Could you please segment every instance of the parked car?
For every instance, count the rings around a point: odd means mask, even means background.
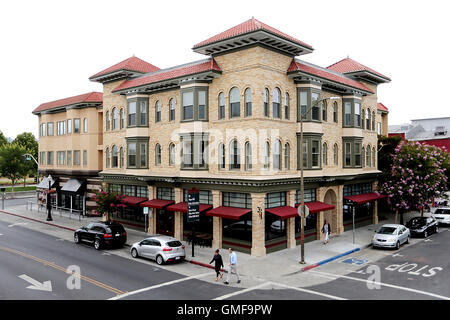
[[[105,246],[123,246],[126,242],[127,238],[127,234],[124,228],[120,223],[114,222],[91,222],[85,227],[78,229],[74,232],[74,239],[75,243],[79,243],[83,241],[95,244],[94,245],[95,249],[99,250]]]
[[[403,243],[409,243],[410,234],[410,230],[406,227],[402,225],[396,224],[385,224],[378,229],[372,239],[372,247],[379,247],[394,248],[399,249]]]
[[[270,227],[271,232],[276,233],[284,233],[286,230],[286,221],[277,220],[273,222]]]
[[[413,217],[406,225],[410,230],[412,236],[418,235],[423,236],[426,238],[429,235],[433,233],[437,233],[438,231],[438,223],[436,219],[432,217]]]
[[[434,217],[438,222],[438,224],[445,224],[449,225],[450,223],[450,207],[446,207],[448,208],[438,208],[432,213],[432,217]]]
[[[133,258],[143,257],[148,258],[155,260],[157,264],[161,265],[167,262],[177,261],[181,261],[185,259],[185,246],[177,239],[173,237],[168,236],[159,234],[155,234],[150,236],[139,242],[134,243],[131,248],[130,253]]]

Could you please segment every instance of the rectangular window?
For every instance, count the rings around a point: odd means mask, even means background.
[[[48,124],[47,122],[47,135],[49,136],[53,136],[53,122],[49,122]]]
[[[67,133],[70,134],[72,133],[72,121],[73,120],[69,119],[67,121]]]
[[[136,124],[136,101],[130,101],[128,105],[128,126],[135,126]]]
[[[265,203],[265,208],[273,208],[282,206],[286,206],[286,192],[278,192],[276,193],[268,193],[266,194]]]
[[[66,122],[64,121],[60,121],[58,122],[57,123],[57,135],[62,135],[66,134],[66,126],[65,128]]]
[[[354,122],[355,120],[354,126],[359,127],[361,126],[361,107],[360,103],[355,102],[355,117]]]
[[[41,136],[45,136],[46,134],[46,123],[42,123],[41,126],[40,130],[40,134]]]
[[[361,166],[361,144],[359,143],[354,143],[354,165],[357,166]]]
[[[344,107],[345,113],[345,117],[344,122],[346,126],[350,126],[351,124],[351,102],[345,102]]]
[[[345,166],[351,166],[351,144],[350,142],[346,142],[345,145]]]
[[[378,122],[377,125],[377,134],[380,135],[381,135],[381,131],[382,127],[380,122]]]
[[[311,152],[312,158],[312,167],[319,167],[319,157],[320,153],[319,146],[320,146],[319,141],[313,140],[312,143],[312,148]]]
[[[143,126],[147,125],[147,103],[145,101],[141,101],[140,104],[140,125],[144,125]]]
[[[57,151],[57,165],[65,165],[66,163],[65,159],[66,153],[65,151]]]
[[[53,165],[53,151],[49,151],[47,154],[47,165]]]
[[[143,168],[147,167],[147,144],[145,143],[140,143],[140,167]]]
[[[206,109],[206,91],[198,91],[198,118],[201,119],[206,119],[206,113],[205,115]]]
[[[67,165],[70,166],[72,165],[72,151],[67,151]]]
[[[83,150],[83,166],[87,166],[87,160],[88,162],[87,157],[87,150]]]
[[[191,139],[187,138],[183,138],[183,142],[182,146],[183,146],[182,152],[183,156],[183,167],[193,167],[193,144]]]
[[[73,165],[80,165],[80,150],[76,150],[74,151],[73,152]]]
[[[246,193],[245,193],[223,192],[223,206],[235,207],[251,209],[252,207],[251,199],[251,195],[247,193]]]
[[[164,200],[175,200],[174,189],[172,188],[162,187],[158,187],[157,190],[157,199]]]
[[[148,198],[148,188],[145,186],[137,186],[136,189],[136,195],[137,197],[141,197]]]
[[[127,151],[128,157],[128,166],[131,167],[136,167],[136,143],[129,143],[128,146],[128,153]]]
[[[194,119],[193,111],[194,99],[193,92],[191,91],[187,92],[184,92],[183,95],[183,120],[190,120]]]
[[[135,186],[125,185],[123,185],[123,194],[126,196],[136,196],[136,191]]]
[[[74,119],[74,133],[80,133],[80,119]]]
[[[199,190],[199,202],[202,204],[213,204],[213,199],[212,192],[209,190]],[[188,202],[188,191],[190,190],[184,189],[183,194],[183,200],[184,202]]]
[[[308,142],[309,141],[305,140],[303,142],[303,166],[304,168],[308,167]]]
[[[306,119],[307,105],[307,101],[308,93],[303,91],[301,92],[300,93],[300,102],[301,116],[304,121]]]
[[[316,120],[320,121],[320,107],[318,103],[319,98],[319,94],[317,93],[311,93],[312,114],[311,116],[312,120]]]
[[[84,118],[84,123],[83,127],[84,131],[82,132],[87,133],[88,131],[88,122],[87,118]]]
[[[316,189],[304,189],[304,199],[305,203],[308,202],[312,202],[316,201]],[[301,190],[297,190],[296,193],[296,204],[302,203],[301,202]]]

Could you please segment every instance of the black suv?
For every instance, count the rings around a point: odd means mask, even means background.
[[[127,237],[126,231],[122,225],[116,222],[91,222],[85,227],[78,229],[74,232],[74,239],[75,243],[80,243],[81,241],[85,241],[94,244],[95,249],[99,250],[106,245],[115,245],[122,246],[126,243]]]

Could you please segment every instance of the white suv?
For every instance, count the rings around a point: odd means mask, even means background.
[[[432,214],[433,217],[437,220],[439,224],[450,224],[450,207],[446,207],[442,208],[437,208]]]

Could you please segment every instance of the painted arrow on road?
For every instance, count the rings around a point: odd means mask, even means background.
[[[46,281],[42,283],[24,274],[22,275],[21,275],[18,277],[33,285],[26,287],[29,289],[52,292],[52,288],[51,281]]]
[[[23,225],[27,225],[29,223],[22,223],[18,222],[20,223],[14,223],[8,226],[8,227],[12,228],[11,227]]]

